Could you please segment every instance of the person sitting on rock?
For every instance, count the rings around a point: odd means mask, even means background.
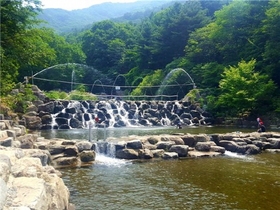
[[[179,129],[182,129],[182,125],[180,121],[178,119],[177,126],[175,126]]]
[[[258,126],[258,130],[256,130],[260,133],[261,132],[265,132],[266,130],[266,129],[263,122],[260,118],[257,118]]]

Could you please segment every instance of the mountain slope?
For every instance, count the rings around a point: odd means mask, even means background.
[[[128,14],[139,13],[146,14],[145,11],[156,11],[161,9],[166,4],[172,2],[172,0],[161,0],[159,1],[141,1],[130,3],[103,3],[98,5],[94,5],[88,8],[76,10],[69,11],[61,9],[43,9],[42,13],[39,15],[39,19],[44,20],[46,23],[42,25],[55,29],[59,33],[69,32],[75,30],[80,30],[87,26],[92,24],[96,22],[108,19],[113,19],[120,18]],[[122,18],[123,21],[126,18]]]

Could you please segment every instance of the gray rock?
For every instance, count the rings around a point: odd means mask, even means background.
[[[175,152],[165,152],[162,157],[164,159],[175,159],[179,157],[177,153]]]
[[[141,141],[139,140],[135,140],[127,142],[127,148],[132,149],[143,149],[143,146]]]
[[[205,142],[210,141],[210,136],[209,136],[205,134],[200,134],[193,137],[195,138],[197,142]]]
[[[117,150],[116,153],[116,158],[125,159],[138,159],[139,157],[138,152],[132,149],[124,149],[122,150]]]
[[[280,139],[273,138],[270,142],[270,143],[272,147],[270,148],[275,149],[280,149]]]
[[[39,130],[41,127],[41,118],[37,116],[32,116],[24,115],[23,118],[24,118],[26,123],[26,127],[32,130]]]
[[[177,153],[179,157],[187,157],[188,153],[188,150],[189,146],[185,145],[172,145],[170,149],[169,148],[169,152],[175,152]]]
[[[80,159],[77,157],[59,157],[58,159],[57,157],[53,163],[55,166],[62,167],[68,166],[69,168],[69,166],[72,167],[80,166]]]
[[[126,142],[125,141],[121,141],[117,143],[116,142],[115,147],[116,151],[124,149],[126,146]]]
[[[171,136],[169,139],[169,140],[174,142],[176,146],[177,145],[184,145],[185,143],[181,137],[177,136]]]
[[[156,144],[157,148],[158,149],[162,149],[166,151],[167,151],[172,147],[170,146],[174,145],[176,144],[172,141],[166,142],[161,142],[163,141],[159,142]]]
[[[153,154],[151,151],[152,150],[146,149],[140,149],[139,152],[138,150],[139,158],[144,159],[152,159],[154,155]]]
[[[247,148],[246,152],[245,153],[245,154],[250,155],[259,154],[261,152],[260,148],[255,145],[248,145]]]
[[[146,140],[149,142],[149,143],[153,145],[157,144],[160,140],[160,139],[154,136],[150,137]]]
[[[7,133],[8,137],[12,137],[13,140],[15,140],[17,136],[17,134],[15,130],[7,130]]]
[[[96,155],[94,151],[81,151],[83,152],[79,153],[79,156],[82,162],[90,162],[95,160]]]
[[[10,147],[12,146],[13,138],[11,137],[9,137],[3,140],[0,140],[0,144],[1,146]]]
[[[154,150],[151,150],[152,153],[154,158],[158,158],[162,157],[165,152],[163,149],[158,149]]]
[[[80,141],[76,143],[76,147],[77,147],[79,152],[81,152],[85,150],[91,150],[93,144],[91,142],[85,141]]]
[[[67,156],[77,156],[78,154],[78,148],[75,146],[67,146],[64,151],[64,154]]]
[[[217,152],[224,154],[226,150],[225,149],[224,147],[216,146],[211,146],[210,151]]]
[[[33,149],[31,150],[24,150],[25,155],[30,156],[28,157],[38,158],[40,161],[43,167],[44,166],[48,166],[46,165],[50,164],[51,158],[51,156],[49,152],[50,151],[37,149]]]
[[[65,151],[65,146],[63,145],[50,145],[48,148],[49,151],[51,155],[54,155],[62,153]]]
[[[45,104],[43,104],[38,106],[38,112],[42,111],[45,112],[52,114],[54,114],[54,102],[49,102]]]
[[[220,141],[218,146],[222,146],[223,147],[227,150],[232,152],[236,152],[239,146],[234,142],[232,141],[222,140]]]
[[[197,141],[194,137],[193,135],[184,135],[183,137],[182,135],[182,140],[183,140],[185,145],[189,145],[187,146],[194,147],[196,145]]]
[[[211,147],[211,143],[209,142],[197,142],[196,146],[195,147],[196,150],[201,151],[210,151]]]
[[[145,148],[143,149],[156,150],[157,148],[157,146],[152,144],[146,143],[146,145],[145,143],[143,147]]]
[[[63,140],[61,144],[62,145],[69,145],[67,146],[71,145],[72,145],[72,146],[76,144],[76,142],[72,140]]]

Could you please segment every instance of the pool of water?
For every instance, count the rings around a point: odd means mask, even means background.
[[[197,209],[202,210],[259,210],[267,209],[272,210],[278,210],[280,206],[280,154],[264,153],[252,156],[245,156],[227,152],[224,156],[212,158],[191,158],[172,160],[128,161],[107,157],[101,154],[97,154],[95,163],[89,167],[60,169],[64,181],[70,190],[71,202],[75,204],[77,210],[119,210],[152,210],[156,209],[165,210]],[[83,130],[62,130],[42,131],[41,135],[47,138],[86,139],[100,139],[133,135],[141,135],[183,133],[197,134],[202,133],[210,134],[217,133],[240,132],[254,132],[256,129],[243,129],[231,127],[186,127],[179,130],[172,127],[145,127],[141,128],[101,129]]]
[[[279,195],[280,189],[280,154],[273,154],[265,153],[251,157],[239,155],[229,153],[222,157],[176,160],[133,162],[115,159],[97,155],[96,163],[90,167],[73,169],[62,169],[63,179],[65,183],[69,188],[71,195],[71,202],[75,204],[77,209],[83,210],[102,209],[113,210],[120,209],[147,210],[160,209],[164,210],[199,209],[215,210],[220,209],[234,210],[239,209],[267,209],[274,210],[279,209],[280,203]]]
[[[240,132],[253,132],[257,129],[240,128],[234,127],[202,126],[194,127],[195,126],[189,127],[183,127],[183,129],[177,129],[174,127],[135,127],[113,128],[92,128],[91,130],[87,129],[81,129],[59,130],[55,130],[41,131],[41,135],[49,139],[54,138],[75,139],[98,140],[111,137],[120,137],[132,135],[140,135],[138,136],[147,135],[166,134],[181,133],[185,133],[196,134],[203,133],[210,134],[217,133]]]

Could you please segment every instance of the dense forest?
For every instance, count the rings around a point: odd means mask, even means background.
[[[124,94],[132,96],[154,96],[158,94],[171,95],[179,95],[179,100],[187,95],[216,116],[239,116],[243,114],[248,114],[254,116],[269,113],[280,114],[280,0],[263,1],[221,0],[213,1],[203,0],[174,2],[171,6],[150,14],[137,22],[105,20],[95,23],[87,30],[65,34],[57,34],[52,28],[40,27],[42,21],[38,17],[42,10],[40,0],[19,0],[15,1],[1,0],[1,98],[8,96],[13,88],[27,77],[32,77],[38,74],[39,81],[35,80],[35,84],[45,91],[58,90],[69,91],[78,88],[97,94],[103,93],[112,94],[109,87],[116,86],[123,88]],[[97,80],[102,86],[93,87]],[[47,68],[52,69],[47,71],[40,72]],[[164,84],[164,90],[159,89]]]

